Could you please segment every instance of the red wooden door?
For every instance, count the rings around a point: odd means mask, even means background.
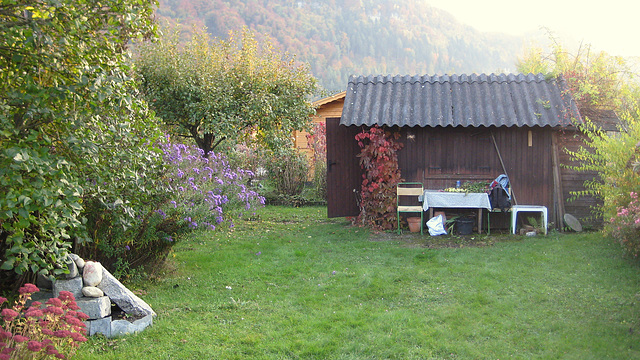
[[[355,139],[356,134],[360,131],[360,127],[352,126],[349,127],[339,124],[341,118],[327,118],[326,123],[327,158],[327,197],[328,217],[358,216],[359,212],[356,196],[359,191],[362,178],[362,172],[360,168],[358,155],[360,150]]]

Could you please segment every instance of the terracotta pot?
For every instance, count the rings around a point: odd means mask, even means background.
[[[420,230],[420,226],[421,218],[419,217],[408,217],[407,219],[409,227],[410,232],[419,232]]]

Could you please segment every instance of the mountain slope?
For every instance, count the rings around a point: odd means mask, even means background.
[[[297,56],[298,60],[308,62],[314,75],[318,78],[322,86],[332,92],[344,90],[349,74],[426,74],[499,72],[513,68],[516,56],[521,50],[522,40],[505,35],[481,33],[472,28],[459,23],[447,12],[432,7],[422,0],[403,0],[400,5],[393,0],[172,0],[161,0],[157,13],[158,18],[206,27],[213,36],[225,38],[230,30],[238,30],[245,25],[258,33],[269,35],[277,47]]]

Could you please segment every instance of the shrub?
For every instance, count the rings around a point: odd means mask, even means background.
[[[160,145],[165,166],[165,172],[158,184],[159,192],[133,220],[132,226],[126,227],[119,226],[115,218],[117,214],[107,209],[103,211],[89,211],[94,215],[88,219],[91,225],[93,242],[84,244],[80,253],[84,257],[91,258],[99,261],[116,274],[125,275],[136,267],[147,264],[156,264],[166,256],[180,235],[198,228],[214,230],[224,222],[233,228],[233,219],[264,204],[264,198],[248,186],[253,175],[251,171],[231,168],[224,156],[213,152],[205,159],[202,150],[195,146],[165,142]],[[93,204],[97,209],[101,209],[99,204]]]
[[[34,285],[29,283],[19,289],[20,294],[13,307],[2,309],[3,324],[0,330],[0,360],[9,359],[39,359],[51,356],[62,359],[72,356],[81,342],[86,341],[85,334],[85,324],[81,321],[88,318],[86,314],[80,312],[73,295],[66,291],[61,291],[58,298],[52,298],[47,301],[44,308],[40,302],[33,302],[30,307],[26,309],[26,302],[31,298],[31,294],[40,290]],[[7,301],[7,298],[0,297],[0,305]]]
[[[308,174],[308,159],[296,149],[292,148],[283,148],[272,152],[266,158],[265,165],[267,172],[268,181],[273,186],[273,190],[276,195],[282,195],[291,197],[299,195],[302,193]]]
[[[397,221],[395,209],[396,205],[396,185],[402,181],[398,163],[397,151],[404,145],[395,141],[400,137],[399,133],[392,133],[376,126],[357,134],[355,138],[361,150],[359,155],[361,167],[364,171],[360,195],[360,213],[355,220],[357,224],[361,224],[377,230],[387,230],[395,227]]]
[[[619,208],[630,203],[629,193],[640,191],[640,175],[633,167],[633,163],[640,160],[640,148],[636,145],[640,136],[640,109],[633,114],[625,113],[620,116],[626,126],[615,136],[611,136],[587,119],[583,124],[579,124],[578,128],[588,137],[583,146],[575,152],[567,151],[570,156],[578,165],[569,167],[579,171],[593,171],[598,173],[597,177],[585,182],[585,191],[572,192],[572,199],[576,199],[582,196],[594,196],[603,200],[602,204],[595,208],[595,216],[604,219],[609,219],[616,216]]]
[[[313,176],[312,180],[314,192],[316,197],[325,201],[327,196],[327,187],[326,140],[326,127],[325,123],[316,123],[311,133],[307,137],[308,142],[313,150]]]
[[[3,261],[0,269],[10,271],[20,275],[30,272],[41,272],[45,274],[59,274],[63,272],[61,264],[71,245],[69,241],[73,236],[81,236],[85,229],[81,221],[81,194],[83,190],[74,176],[70,165],[65,158],[53,151],[53,141],[40,132],[33,130],[23,139],[15,141],[3,137],[0,141],[2,148],[0,152],[0,191],[3,195],[0,199],[0,255]]]
[[[165,161],[170,167],[165,180],[172,197],[169,202],[168,211],[173,213],[174,209],[185,216],[181,219],[191,228],[208,228],[215,231],[216,226],[226,221],[232,227],[234,218],[239,217],[257,207],[264,205],[264,198],[251,188],[251,180],[255,176],[252,171],[236,168],[232,168],[224,155],[211,152],[208,157],[204,157],[204,152],[196,146],[168,143],[163,145],[163,150]],[[168,216],[160,209],[161,216]]]
[[[637,192],[632,192],[628,195],[630,199],[627,205],[618,207],[616,215],[610,218],[604,229],[615,239],[616,239],[627,253],[635,258],[640,257],[640,203]]]

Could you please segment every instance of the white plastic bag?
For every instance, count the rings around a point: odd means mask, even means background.
[[[434,217],[427,221],[427,225],[430,236],[446,235],[447,233],[444,227],[442,216],[443,215],[439,215]]]

